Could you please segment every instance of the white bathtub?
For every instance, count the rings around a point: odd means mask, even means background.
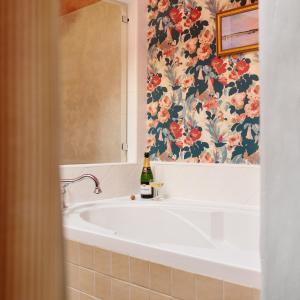
[[[131,201],[126,197],[76,205],[65,212],[65,234],[68,239],[95,246],[190,272],[254,288],[260,288],[259,230],[259,211],[254,208],[242,206],[242,207],[207,202],[173,199],[169,199],[159,202],[148,200]]]

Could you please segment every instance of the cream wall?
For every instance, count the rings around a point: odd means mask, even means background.
[[[127,59],[122,60],[125,45],[122,39],[125,24],[120,21],[124,9],[121,5],[102,1],[85,7],[61,17],[61,64],[62,120],[62,164],[93,163],[99,163],[118,162],[122,161],[121,143],[126,141],[126,119],[121,119],[121,114],[126,114],[126,107],[122,102],[126,102],[124,85],[127,83],[124,74]]]

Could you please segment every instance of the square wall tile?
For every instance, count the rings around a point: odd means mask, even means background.
[[[81,268],[79,270],[79,290],[89,295],[94,295],[95,273],[95,272],[92,271],[87,269]]]
[[[261,298],[261,291],[256,289],[253,289],[253,300],[260,300]]]
[[[130,289],[130,296],[131,296],[130,300],[149,300],[149,290],[135,286],[131,286]]]
[[[69,240],[65,240],[65,255],[66,261],[75,264],[79,264],[79,243],[74,241]]]
[[[135,258],[130,258],[130,281],[135,284],[141,286],[149,288],[149,280],[150,279],[149,274],[149,262],[145,261]]]
[[[76,289],[80,288],[79,287],[79,267],[76,265],[69,263],[67,263],[66,266],[66,271],[67,283],[67,287],[68,287]]]
[[[112,254],[111,252],[103,249],[97,248],[95,248],[94,251],[94,268],[96,272],[105,274],[110,275],[111,275]]]
[[[129,258],[128,256],[116,253],[112,253],[112,276],[125,281],[129,282]]]
[[[94,269],[94,247],[88,245],[80,244],[79,245],[79,263],[82,267],[90,269]]]
[[[169,295],[171,294],[171,269],[168,267],[162,265],[151,263],[150,264],[150,288],[153,290]]]
[[[97,300],[95,298],[91,296],[86,294],[80,293],[80,300]]]
[[[130,288],[129,284],[116,280],[112,280],[112,295],[111,299],[114,300],[130,300]]]
[[[197,300],[223,300],[223,282],[219,280],[214,279],[202,276],[197,276],[196,286],[197,292]]]
[[[171,272],[171,284],[172,296],[180,300],[195,300],[196,298],[196,275],[186,272],[180,270],[172,269]]]
[[[254,290],[250,288],[238,285],[232,284],[233,283],[224,282],[223,289],[223,300],[253,300],[254,294]]]
[[[168,296],[158,293],[154,292],[150,292],[150,299],[148,300],[172,300],[172,297]]]
[[[103,300],[110,300],[111,298],[111,278],[102,274],[96,273],[95,276],[95,296],[100,299]]]
[[[80,300],[80,292],[71,288],[67,288],[67,299],[70,300]]]

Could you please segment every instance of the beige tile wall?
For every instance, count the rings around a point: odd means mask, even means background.
[[[214,279],[174,269],[161,265],[105,250],[85,245],[72,241],[66,241],[66,261],[68,296],[68,300],[259,300],[260,296],[258,290],[253,289]]]

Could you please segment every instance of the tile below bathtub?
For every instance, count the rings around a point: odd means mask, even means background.
[[[129,258],[128,256],[116,253],[112,253],[112,276],[125,281],[129,282]]]
[[[148,288],[149,286],[149,262],[135,258],[130,257],[130,281],[135,284],[140,286]]]
[[[253,294],[254,290],[250,288],[238,285],[232,284],[233,283],[224,282],[223,289],[223,300],[253,300],[254,295]]]
[[[147,290],[143,288],[135,286],[131,286],[130,289],[130,300],[149,300],[150,295],[149,294],[149,290]]]
[[[79,270],[79,290],[89,295],[94,295],[94,291],[95,273],[92,271],[87,269],[81,268]]]
[[[94,268],[96,272],[101,273],[108,275],[111,275],[111,273],[112,257],[111,259],[112,254],[111,252],[103,249],[97,248],[95,248],[94,251]]]
[[[150,296],[149,300],[172,300],[173,298],[169,296],[164,295],[159,293],[154,292],[150,292]]]
[[[171,271],[171,284],[172,296],[180,300],[195,300],[196,298],[196,275],[184,271],[173,269]]]
[[[71,288],[67,288],[67,299],[70,300],[80,300],[80,292]]]
[[[116,280],[112,280],[111,299],[112,300],[130,300],[130,288],[129,284]]]
[[[153,290],[160,292],[164,294],[169,295],[171,294],[171,269],[168,267],[161,265],[153,263],[150,263],[150,289]]]
[[[79,264],[79,243],[71,240],[65,240],[65,254],[66,260],[67,262],[75,264]]]
[[[97,299],[91,296],[86,294],[80,293],[80,300],[97,300]]]
[[[261,291],[256,289],[254,289],[253,292],[253,300],[260,300],[261,298]]]
[[[102,274],[95,273],[95,296],[100,299],[103,300],[110,300],[111,298],[111,278]]]
[[[90,269],[94,269],[94,247],[88,245],[80,244],[79,247],[79,263],[82,267]]]
[[[197,300],[223,300],[223,282],[219,280],[214,279],[203,276],[197,276],[196,286],[197,294]]]
[[[67,283],[67,287],[74,288],[74,289],[78,289],[79,287],[79,267],[76,265],[70,263],[66,263],[66,271]]]

